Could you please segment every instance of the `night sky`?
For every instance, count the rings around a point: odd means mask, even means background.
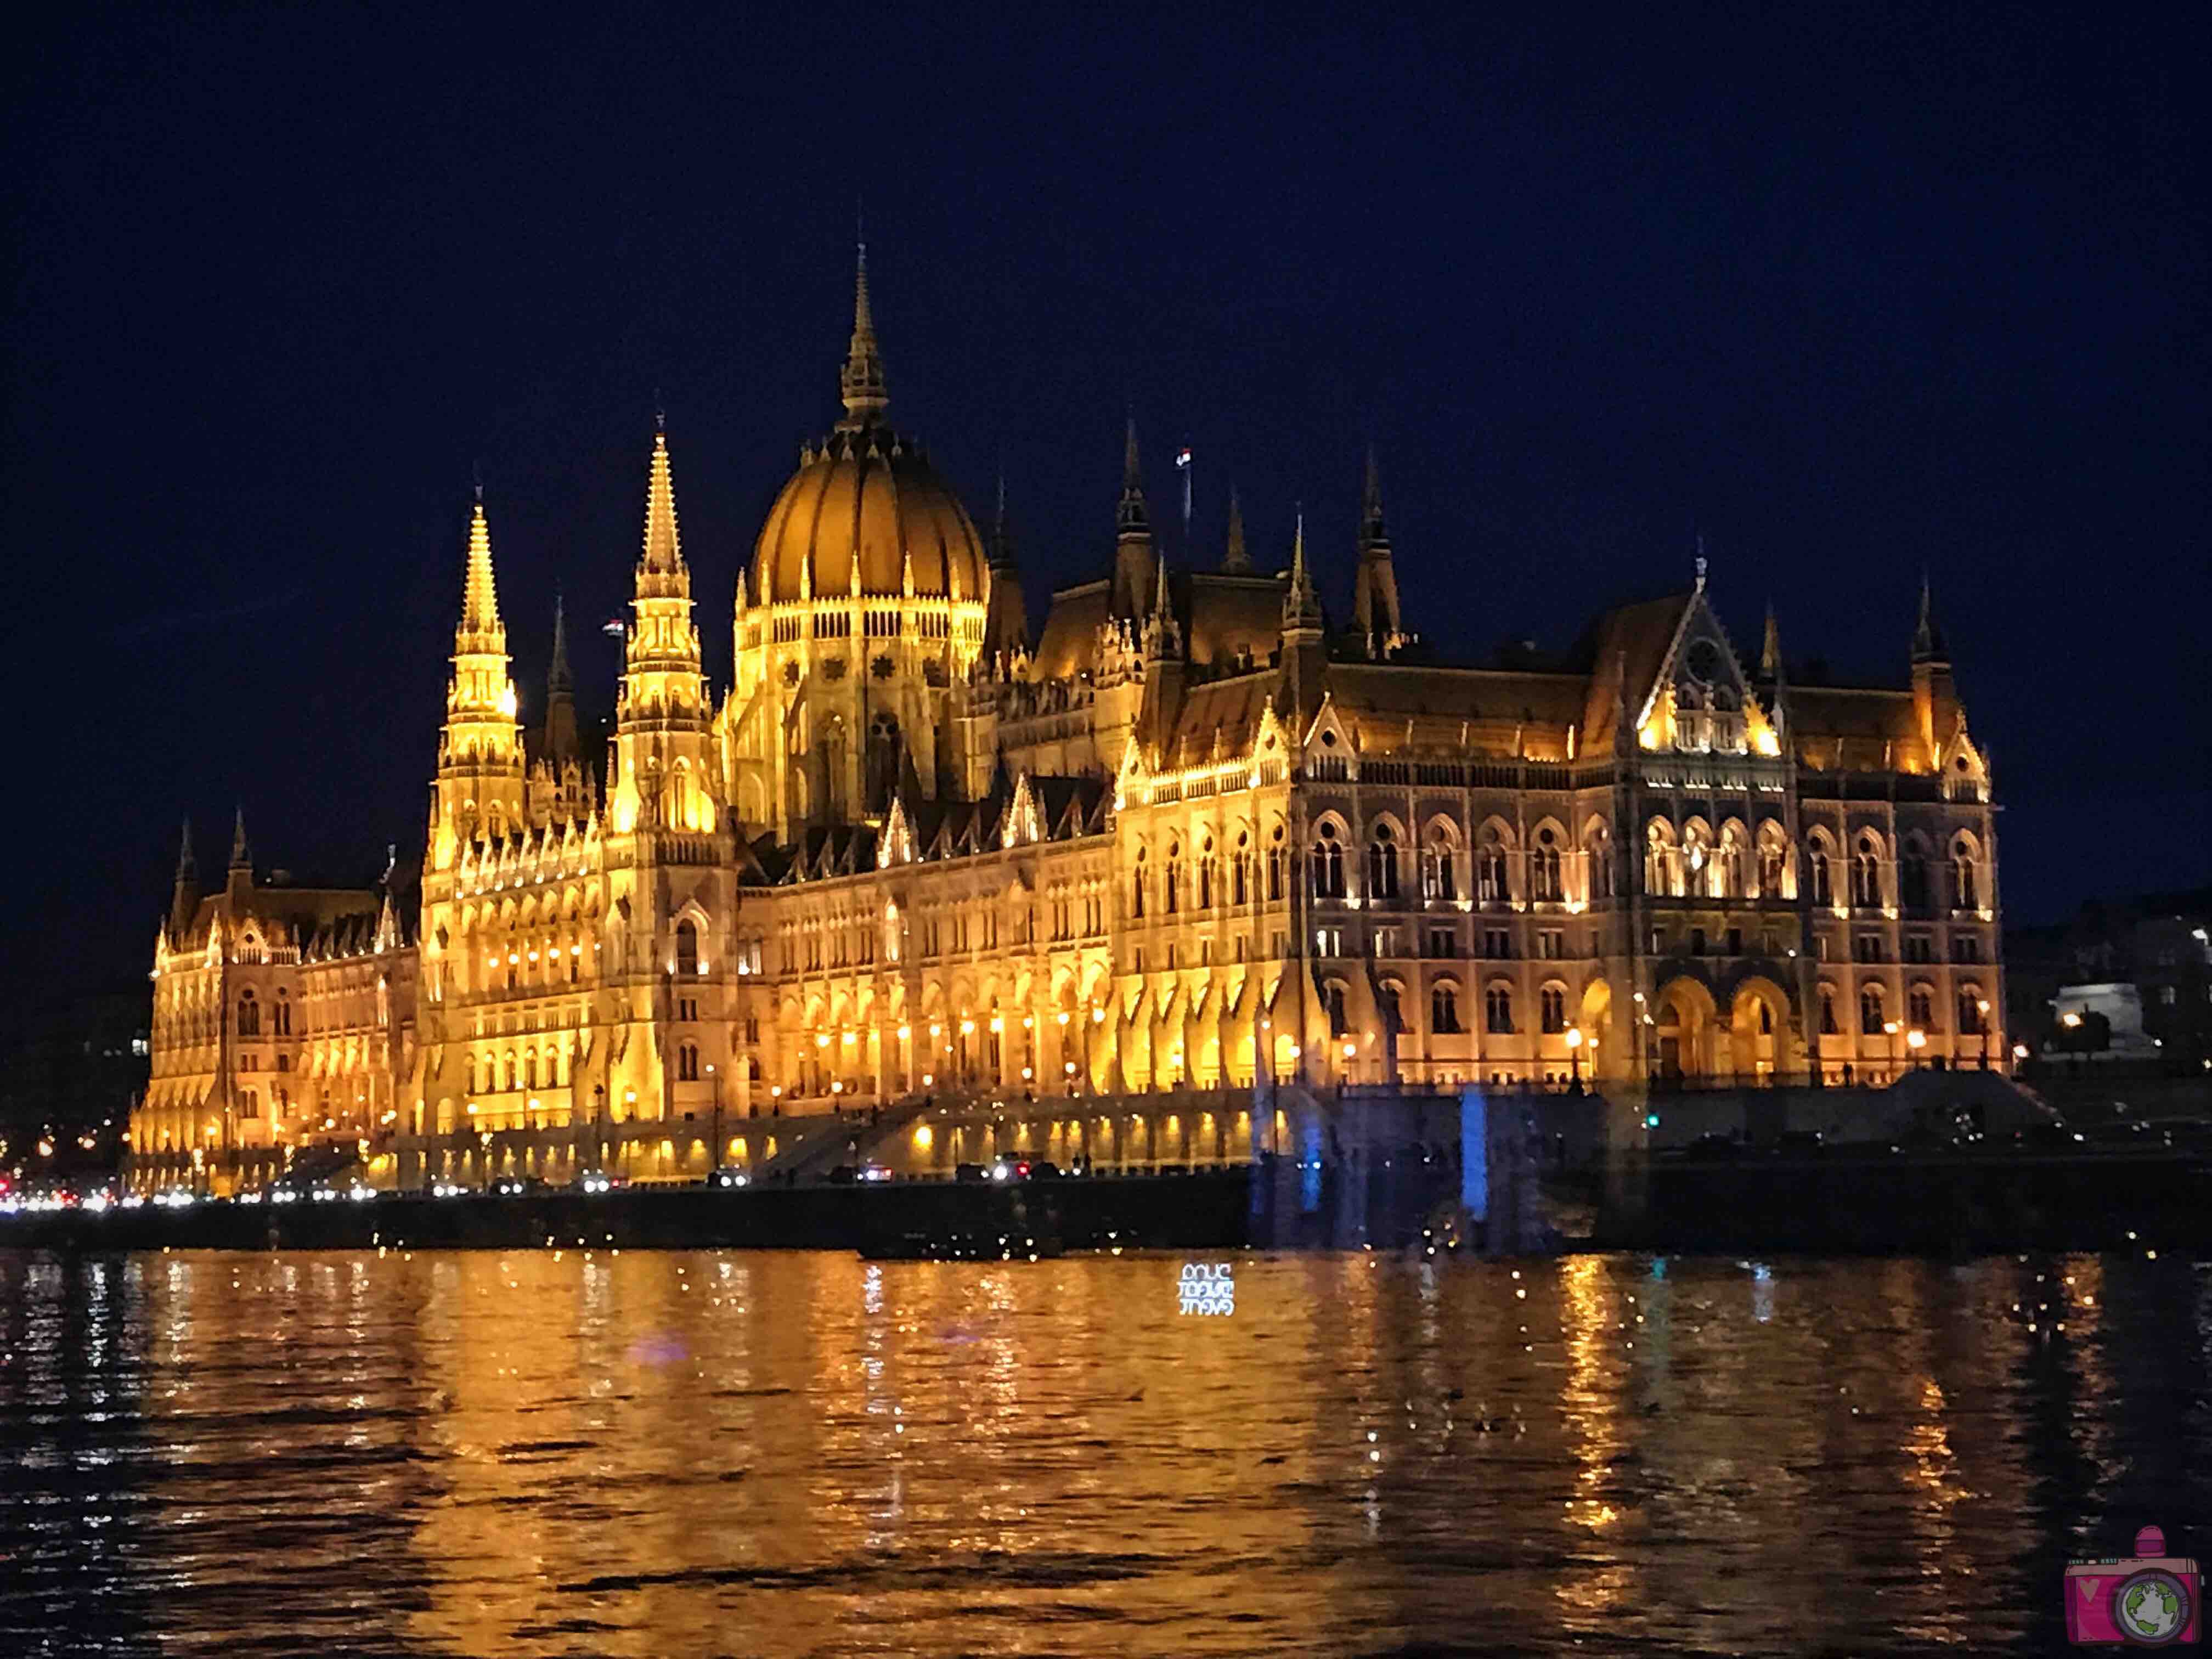
[[[143,974],[185,813],[218,877],[240,800],[263,866],[362,881],[421,835],[459,590],[471,471],[480,464],[526,715],[536,712],[555,588],[567,592],[586,696],[610,705],[617,647],[592,630],[628,597],[656,396],[664,404],[712,675],[726,684],[732,583],[801,439],[829,425],[848,325],[855,204],[863,204],[895,423],[922,437],[980,517],[1003,466],[1034,620],[1050,587],[1106,568],[1126,410],[1139,421],[1156,520],[1173,518],[1172,447],[1195,447],[1200,554],[1216,558],[1232,477],[1263,566],[1283,563],[1297,501],[1336,615],[1345,612],[1362,451],[1378,446],[1411,626],[1469,659],[1519,637],[1565,647],[1600,606],[1686,586],[1701,532],[1717,605],[1747,653],[1771,598],[1792,659],[1821,655],[1837,678],[1902,681],[1921,571],[1931,572],[1973,732],[1995,757],[2008,918],[2055,917],[2082,900],[2208,878],[2206,195],[2203,8],[1775,8],[1736,17],[1663,7],[1541,24],[1462,15],[1325,27],[1289,9],[991,10],[840,6],[500,20],[360,8],[239,9],[167,19],[55,7],[5,50],[4,417],[0,447],[14,731],[5,988],[14,999]]]

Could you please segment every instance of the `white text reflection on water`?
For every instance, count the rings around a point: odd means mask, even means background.
[[[1224,1261],[1213,1263],[1185,1263],[1181,1271],[1178,1284],[1179,1312],[1183,1315],[1227,1316],[1235,1312],[1235,1291],[1231,1262]]]

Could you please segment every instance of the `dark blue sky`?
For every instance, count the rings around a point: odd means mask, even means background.
[[[1163,517],[1173,440],[1197,447],[1202,544],[1212,557],[1233,475],[1262,561],[1281,560],[1297,500],[1341,607],[1363,445],[1378,444],[1413,625],[1473,654],[1510,636],[1565,645],[1601,605],[1684,584],[1701,528],[1719,604],[1747,650],[1771,596],[1792,655],[1822,654],[1840,677],[1901,678],[1921,569],[1932,571],[1973,729],[1996,756],[2011,913],[2049,916],[2085,896],[2207,879],[2207,263],[2203,12],[1905,6],[1481,19],[1468,7],[1345,25],[1284,9],[771,9],[559,19],[330,8],[46,20],[8,44],[0,523],[14,579],[17,874],[4,968],[52,985],[142,971],[185,811],[216,866],[242,799],[264,862],[360,876],[420,831],[459,580],[469,472],[482,460],[506,611],[531,700],[556,583],[584,619],[618,607],[635,556],[655,388],[664,400],[714,671],[726,674],[732,584],[799,439],[828,423],[848,318],[853,213],[863,197],[894,409],[980,511],[1003,464],[1036,616],[1049,585],[1100,569],[1109,545],[1123,410],[1136,410]],[[610,696],[611,649],[586,636],[586,688]]]

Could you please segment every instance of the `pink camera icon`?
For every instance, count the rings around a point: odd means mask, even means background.
[[[2198,1642],[2203,1574],[2196,1559],[2166,1556],[2163,1531],[2154,1525],[2143,1527],[2136,1536],[2134,1557],[2072,1563],[2065,1570],[2064,1588],[2067,1633],[2073,1645],[2117,1644],[2156,1646]]]

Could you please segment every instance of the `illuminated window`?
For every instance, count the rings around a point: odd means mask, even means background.
[[[1486,1027],[1489,1033],[1501,1035],[1510,1034],[1514,1031],[1511,989],[1507,986],[1497,984],[1488,988],[1486,993]]]

